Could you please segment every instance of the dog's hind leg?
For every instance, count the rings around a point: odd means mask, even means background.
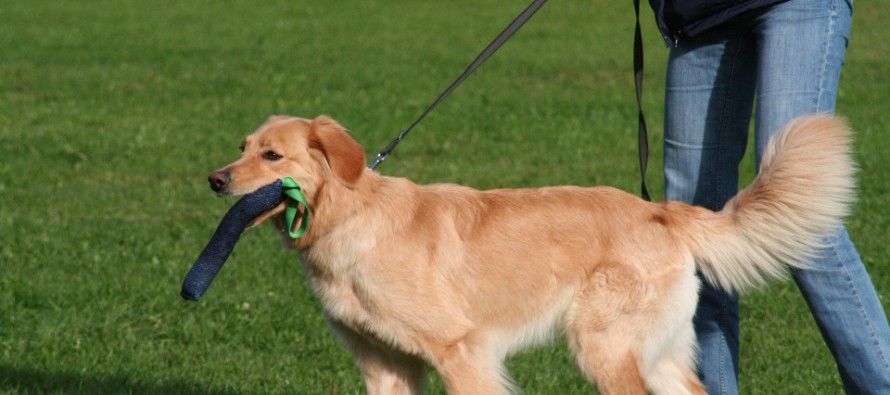
[[[656,395],[708,395],[694,371],[687,366],[682,361],[666,358],[657,362],[646,375],[646,381],[652,393]]]
[[[679,334],[675,337],[667,350],[653,361],[644,374],[646,383],[651,392],[656,395],[707,395],[695,372],[695,335],[691,322],[687,321]]]
[[[342,342],[352,353],[355,361],[361,373],[366,390],[368,395],[418,395],[424,392],[424,380],[426,365],[421,359],[378,344],[342,325],[328,318],[329,326]]]
[[[592,335],[594,336],[570,336],[570,341],[577,364],[588,379],[594,384],[603,395],[646,395],[646,386],[639,365],[640,358],[636,349],[624,339],[615,339],[610,336]]]
[[[566,331],[568,344],[582,373],[605,395],[645,395],[647,391],[644,375],[644,340],[648,325],[647,306],[654,298],[654,293],[636,270],[621,264],[606,263],[599,266],[578,294],[567,316]]]
[[[569,328],[568,335],[568,342],[577,364],[586,377],[605,395],[645,395],[647,388],[641,368],[641,352],[639,342],[624,328],[617,326],[603,331],[592,328],[588,325],[576,323]]]
[[[659,316],[653,323],[654,330],[649,331],[644,344],[644,375],[647,386],[653,394],[678,395],[707,395],[695,373],[696,351],[697,353],[696,339],[692,321],[698,297],[699,282],[693,272],[694,264],[690,256],[683,265],[684,271],[666,290]]]
[[[466,338],[440,350],[435,357],[434,366],[441,376],[449,395],[505,395],[516,391],[504,371],[502,357],[497,355],[484,341],[473,341]]]

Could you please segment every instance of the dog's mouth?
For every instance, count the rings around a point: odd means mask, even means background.
[[[261,185],[251,186],[256,182],[250,182],[246,184],[243,182],[235,183],[231,172],[225,170],[221,170],[212,173],[208,178],[209,186],[212,191],[219,197],[241,196],[250,194],[260,189],[268,183],[261,183]],[[269,181],[274,182],[275,180]]]

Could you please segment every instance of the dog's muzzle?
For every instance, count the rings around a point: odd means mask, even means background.
[[[227,171],[217,171],[212,173],[211,173],[208,179],[211,189],[215,192],[219,193],[223,193],[228,185],[231,181],[231,174]]]

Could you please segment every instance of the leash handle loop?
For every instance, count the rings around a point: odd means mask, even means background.
[[[646,185],[645,177],[648,161],[648,137],[646,121],[643,111],[642,96],[643,70],[644,63],[643,54],[643,47],[639,14],[640,12],[640,0],[634,0],[636,19],[634,42],[634,79],[636,91],[636,98],[638,106],[638,142],[639,158],[641,181],[641,197],[647,201],[652,201]]]

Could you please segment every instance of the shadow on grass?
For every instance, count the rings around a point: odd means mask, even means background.
[[[84,376],[68,372],[47,372],[16,368],[0,365],[0,392],[31,394],[51,393],[56,394],[145,394],[214,395],[240,395],[235,391],[223,391],[204,388],[200,385],[192,383],[170,382],[151,384],[133,382],[130,378],[118,376],[101,378]]]

